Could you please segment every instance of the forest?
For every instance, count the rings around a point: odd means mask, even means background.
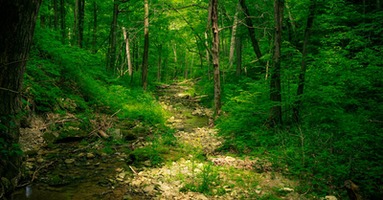
[[[348,199],[352,200],[383,199],[383,46],[383,10],[381,0],[140,0],[13,0],[0,3],[0,199],[228,199]]]

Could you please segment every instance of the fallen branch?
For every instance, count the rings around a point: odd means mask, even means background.
[[[132,171],[134,174],[138,174],[133,168],[133,166],[132,168],[129,164],[129,167]]]

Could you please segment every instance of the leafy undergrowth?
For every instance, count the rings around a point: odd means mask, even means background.
[[[278,129],[273,129],[266,126],[270,108],[274,105],[269,102],[269,85],[262,81],[251,80],[246,77],[241,77],[236,80],[226,79],[227,83],[223,87],[223,115],[217,120],[217,127],[221,136],[226,139],[220,150],[224,152],[229,152],[240,155],[266,156],[271,162],[274,169],[289,177],[299,179],[302,184],[296,190],[301,193],[310,193],[316,196],[323,197],[327,195],[334,195],[341,198],[348,198],[344,182],[351,179],[360,188],[359,193],[367,199],[379,199],[383,196],[382,169],[382,138],[381,123],[374,123],[371,119],[379,118],[381,109],[376,104],[381,97],[368,98],[370,102],[366,103],[366,95],[361,95],[360,91],[373,95],[381,90],[375,86],[381,83],[374,78],[359,82],[352,86],[348,85],[350,76],[361,76],[348,72],[344,76],[344,82],[337,87],[327,82],[336,78],[323,80],[317,76],[318,80],[309,80],[306,84],[316,90],[307,91],[303,97],[302,123],[298,125],[289,119],[295,98],[286,92],[283,107],[285,113],[283,117],[285,125]],[[205,94],[211,93],[212,83],[207,80],[199,82],[198,92]],[[211,105],[212,96],[205,100],[206,105]],[[323,68],[318,68],[318,73],[322,73]]]
[[[164,113],[161,107],[149,93],[144,93],[142,89],[130,86],[128,78],[116,78],[104,69],[102,54],[93,54],[83,49],[63,45],[58,41],[54,39],[54,35],[46,30],[43,31],[37,31],[35,37],[35,44],[32,49],[30,61],[28,63],[25,79],[25,94],[24,102],[25,110],[33,110],[39,113],[47,113],[51,112],[63,114],[63,113],[88,114],[95,112],[99,112],[116,116],[121,119],[137,120],[152,125],[164,124]]]

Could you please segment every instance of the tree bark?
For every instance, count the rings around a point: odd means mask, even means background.
[[[93,53],[96,53],[97,51],[97,27],[98,29],[97,22],[97,14],[98,8],[96,0],[94,0],[93,3],[93,30],[92,41]]]
[[[221,92],[220,79],[219,58],[219,38],[218,17],[218,0],[211,0],[211,17],[212,29],[213,37],[212,52],[214,73],[214,113],[215,117],[219,116],[221,112]]]
[[[229,68],[231,68],[233,64],[235,47],[236,45],[236,41],[237,35],[236,37],[238,22],[238,11],[240,6],[238,3],[236,14],[235,12],[233,23],[231,38],[229,54]]]
[[[161,43],[158,47],[158,62],[157,77],[157,81],[160,82],[161,82],[161,73],[162,57],[162,45]]]
[[[128,68],[128,72],[129,76],[131,76],[133,71],[132,63],[131,61],[130,46],[129,37],[127,32],[125,28],[126,27],[122,27],[124,38],[126,46],[125,46],[127,61]]]
[[[142,85],[144,90],[148,89],[147,88],[147,84],[148,66],[149,48],[149,5],[148,0],[145,0],[144,3],[145,18],[144,19],[144,49],[142,67]]]
[[[54,28],[56,31],[58,27],[59,13],[58,7],[58,3],[57,1],[59,0],[53,0],[53,4],[54,16],[54,21],[53,26],[54,24]]]
[[[253,49],[260,63],[261,67],[259,67],[256,71],[256,73],[261,73],[259,74],[265,73],[265,68],[263,63],[261,60],[262,54],[259,45],[258,40],[256,39],[254,26],[252,21],[250,17],[251,16],[247,7],[246,4],[245,0],[239,0],[241,6],[245,14],[246,18],[246,20],[245,21],[247,26]]]
[[[301,67],[298,82],[297,95],[297,99],[295,103],[294,102],[293,113],[293,120],[297,123],[301,122],[300,121],[300,112],[302,105],[302,96],[304,92],[305,80],[305,76],[307,68],[306,58],[307,56],[307,50],[309,43],[310,36],[311,30],[314,20],[316,8],[316,0],[311,0],[310,3],[309,12],[307,20],[306,28],[305,28],[303,45],[302,52],[302,56]]]
[[[107,57],[107,70],[113,70],[115,67],[116,49],[116,37],[117,27],[118,9],[118,0],[114,0],[113,18],[112,20],[110,32],[109,45]]]
[[[242,67],[242,41],[241,37],[237,36],[236,39],[236,76],[240,76],[241,75]]]
[[[15,148],[15,144],[17,144],[19,139],[19,133],[20,124],[19,120],[21,115],[21,93],[23,81],[23,76],[33,36],[35,25],[37,15],[41,1],[39,0],[14,0],[10,1],[0,1],[0,91],[0,170],[0,176],[9,180],[16,186],[20,168],[21,161],[20,156],[17,152],[19,149]],[[0,180],[1,187],[0,190],[0,200],[3,194],[13,188],[6,188]]]
[[[66,37],[67,36],[66,33],[66,15],[65,4],[64,0],[60,0],[60,22],[61,36],[61,40],[64,45]]]
[[[281,55],[282,33],[283,8],[283,0],[274,0],[274,8],[275,28],[273,60],[273,65],[271,69],[270,92],[270,99],[275,105],[271,108],[270,112],[269,125],[270,127],[274,127],[282,125],[282,110],[281,103],[282,99],[281,92],[281,79],[280,75],[281,67],[281,61],[280,59]]]
[[[76,18],[75,17],[76,23],[74,24],[78,27],[76,27],[76,33],[75,31],[77,41],[77,45],[81,48],[83,47],[83,38],[84,22],[85,4],[85,0],[76,0],[76,7],[75,11],[78,12],[75,14]]]

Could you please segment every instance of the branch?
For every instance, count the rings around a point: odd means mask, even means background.
[[[21,93],[20,92],[13,90],[1,87],[0,86],[0,90],[2,90],[10,92],[17,94]]]

